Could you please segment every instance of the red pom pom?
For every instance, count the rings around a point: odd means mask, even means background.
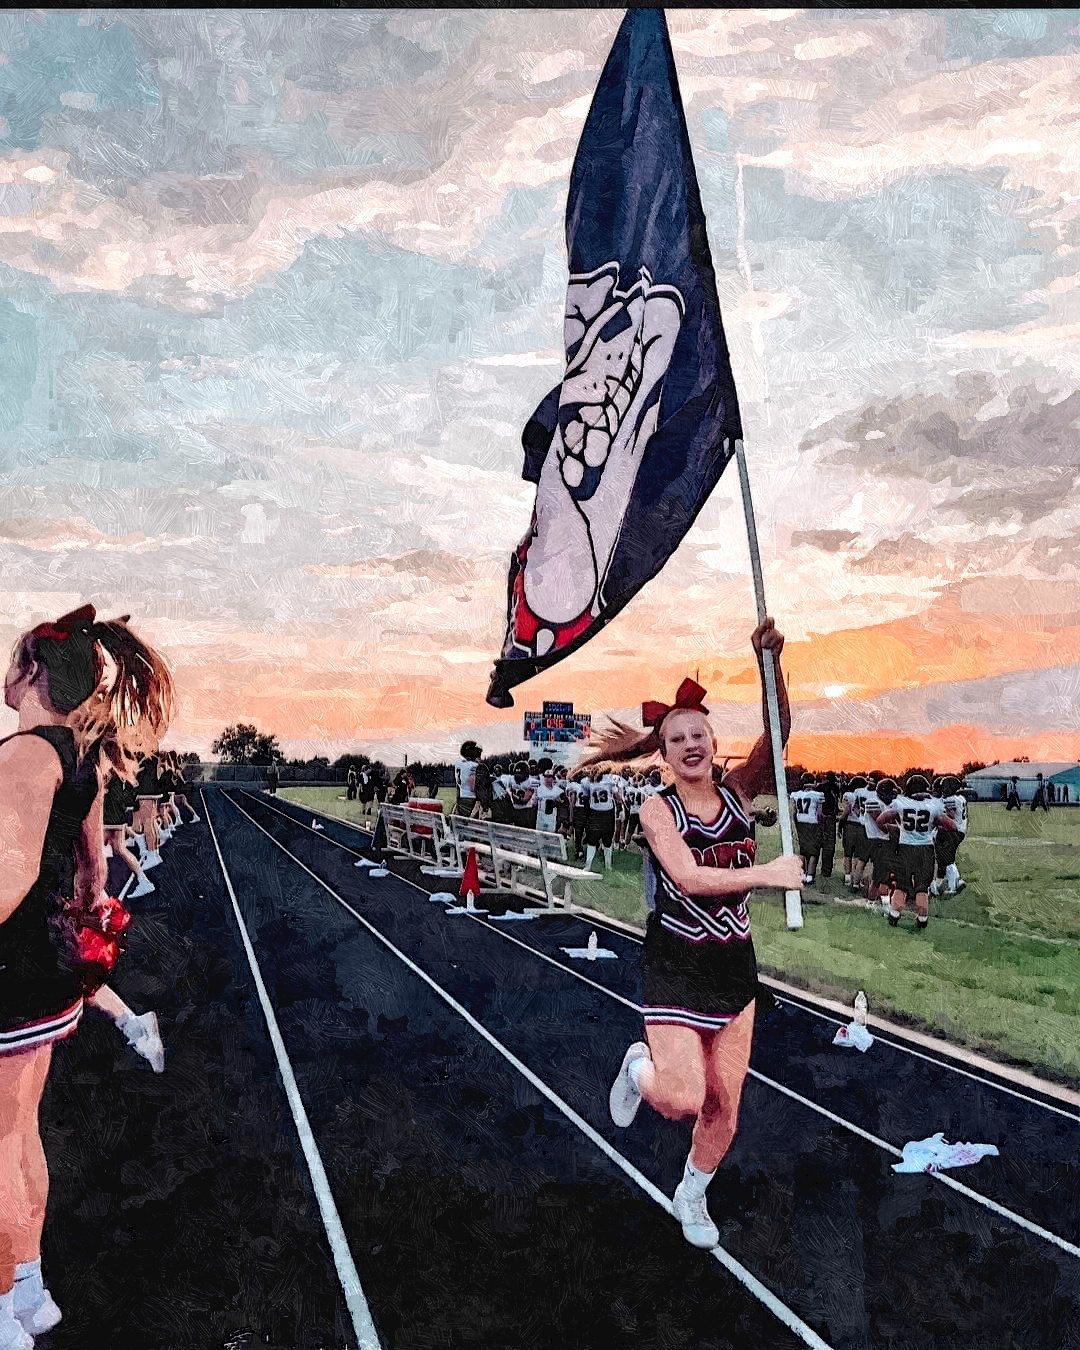
[[[103,894],[94,904],[93,911],[103,933],[111,933],[118,934],[124,932],[131,922],[132,916],[119,900]]]
[[[107,938],[90,928],[84,927],[77,930],[76,939],[79,958],[83,963],[101,965],[106,971],[112,971],[119,957],[119,946],[114,940]]]

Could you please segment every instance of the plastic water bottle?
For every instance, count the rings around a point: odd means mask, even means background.
[[[597,934],[594,929],[590,934],[587,945],[587,959],[594,962],[597,958],[598,943]]]
[[[854,1019],[857,1024],[861,1026],[866,1026],[868,1013],[868,1004],[865,992],[860,990],[856,996],[854,1004]]]

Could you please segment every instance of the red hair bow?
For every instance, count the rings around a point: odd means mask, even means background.
[[[96,611],[93,605],[86,605],[59,618],[54,625],[47,622],[39,625],[32,630],[32,636],[39,639],[44,638],[61,641],[69,639],[79,623],[85,622],[92,625],[96,620]]]
[[[642,719],[644,724],[658,731],[663,720],[670,713],[676,710],[694,710],[707,715],[708,711],[702,703],[707,691],[692,679],[686,678],[680,685],[673,704],[669,705],[655,701],[648,701],[642,704]]]

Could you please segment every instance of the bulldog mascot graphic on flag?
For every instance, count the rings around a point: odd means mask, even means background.
[[[569,278],[564,332],[568,366],[560,391],[557,426],[540,475],[532,525],[520,547],[511,626],[516,656],[544,656],[574,641],[602,611],[604,581],[645,447],[656,427],[661,392],[686,306],[676,287],[655,284],[644,267],[630,289],[621,290],[619,264],[610,262],[594,272]]]

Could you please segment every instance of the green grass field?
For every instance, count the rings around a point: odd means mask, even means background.
[[[957,897],[930,898],[930,929],[919,934],[908,916],[895,931],[879,916],[854,903],[843,885],[840,857],[834,875],[804,893],[804,929],[793,933],[786,929],[782,897],[769,894],[752,901],[755,943],[762,970],[819,994],[851,1002],[858,989],[865,989],[872,1009],[984,1052],[1030,1066],[1054,1079],[1080,1083],[1080,810],[1008,813],[998,805],[973,805],[969,833],[957,860],[968,887]],[[640,856],[633,852],[617,854],[612,874],[574,885],[575,901],[625,921],[643,925],[645,912]],[[350,819],[361,819],[355,803],[346,802],[341,788],[287,789],[282,795]],[[779,852],[779,831],[775,828],[759,830],[762,861]],[[454,793],[441,793],[449,810]]]

